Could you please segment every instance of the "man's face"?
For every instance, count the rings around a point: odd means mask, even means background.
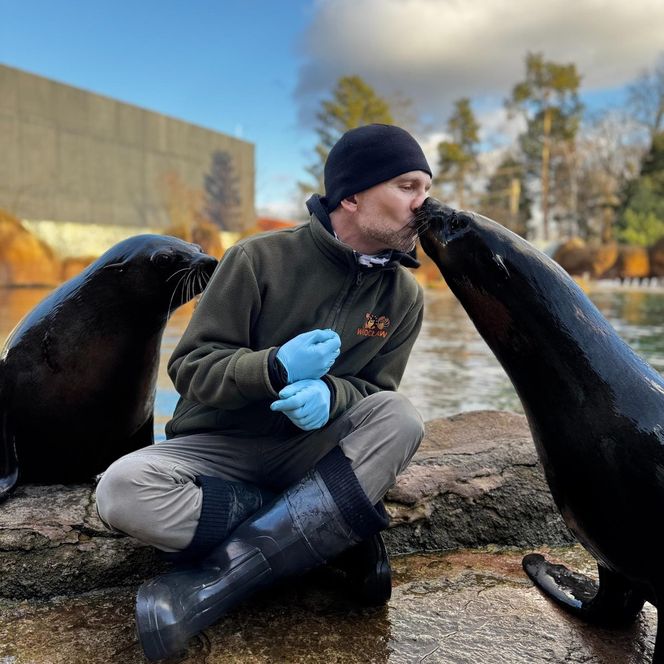
[[[411,225],[416,211],[423,203],[431,186],[431,177],[423,171],[411,171],[379,184],[355,195],[357,206],[354,222],[362,237],[364,253],[377,253],[386,249],[393,249],[403,252],[409,252],[415,247],[417,232]]]

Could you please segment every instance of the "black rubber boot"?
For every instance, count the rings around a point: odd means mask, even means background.
[[[344,575],[348,594],[358,605],[366,607],[373,607],[385,605],[391,597],[392,585],[391,569],[388,555],[381,533],[377,533],[371,537],[350,548],[329,563],[330,567],[341,571]]]
[[[283,494],[238,527],[229,538],[219,545],[196,567],[159,576],[143,584],[138,591],[136,613],[138,635],[146,657],[154,661],[184,653],[189,638],[209,626],[247,597],[285,577],[304,572],[333,558],[349,547],[371,537],[386,525],[386,521],[366,497],[340,448],[335,448],[307,475]]]
[[[225,480],[217,477],[199,476],[195,480],[202,490],[202,505],[198,525],[192,541],[185,550],[177,552],[158,551],[158,557],[162,560],[176,564],[187,564],[202,559],[217,545],[227,538],[236,527],[275,498],[277,494],[248,483]]]

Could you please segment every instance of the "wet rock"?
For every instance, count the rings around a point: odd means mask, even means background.
[[[618,255],[615,264],[603,275],[609,278],[630,279],[640,279],[647,278],[650,274],[650,260],[648,250],[643,247],[624,245],[618,246]]]
[[[533,546],[544,543],[561,544],[573,541],[554,506],[537,460],[525,417],[512,413],[486,411],[464,414],[428,422],[424,441],[413,461],[387,496],[386,505],[392,519],[392,526],[384,536],[391,553],[475,547],[491,544]],[[132,539],[107,531],[96,514],[92,486],[28,486],[19,488],[0,508],[0,596],[9,598],[48,597],[63,594],[72,595],[100,588],[134,584],[160,570],[152,549]]]
[[[37,285],[54,286],[59,282],[60,265],[52,250],[42,241],[23,227],[18,219],[4,210],[0,210],[0,286],[33,286]]]
[[[664,238],[660,238],[653,246],[649,248],[650,270],[650,275],[654,277],[664,277]]]
[[[591,272],[592,266],[592,259],[590,250],[583,239],[577,237],[573,237],[559,246],[553,255],[553,259],[571,275],[580,275]]]
[[[561,265],[569,274],[577,276],[588,275],[593,278],[599,278],[607,274],[615,265],[619,255],[619,248],[617,244],[612,242],[601,244],[586,244],[581,238],[573,238],[560,246],[553,255],[553,259]]]
[[[65,594],[76,594],[93,589],[137,582],[160,568],[155,559],[153,550],[130,538],[108,532],[99,519],[94,508],[92,486],[34,486],[26,485],[19,488],[0,508],[0,596],[13,598],[48,597]]]
[[[591,249],[592,253],[592,270],[591,275],[596,278],[602,277],[613,267],[618,257],[618,245],[614,241],[596,246]]]
[[[575,542],[553,502],[537,456],[526,419],[522,414],[481,410],[427,422],[425,438],[416,456],[386,498],[386,506],[391,517],[391,529],[384,535],[390,551],[400,552],[465,548],[496,544],[525,547],[546,544],[560,545]]]
[[[190,642],[187,656],[177,661],[189,664],[329,663],[456,664],[498,663],[513,664],[636,664],[651,660],[656,628],[655,611],[648,603],[635,624],[625,630],[606,630],[584,624],[551,605],[529,582],[519,567],[524,551],[487,550],[395,557],[395,589],[387,607],[360,610],[343,597],[335,580],[321,573],[256,596]],[[121,589],[47,601],[0,602],[0,663],[45,662],[52,664],[105,664],[110,661],[137,664],[144,662],[134,631],[134,590]],[[595,568],[585,553],[577,547],[554,552],[552,558],[586,572]]]
[[[75,277],[96,260],[97,260],[98,256],[85,256],[81,257],[68,257],[62,260],[61,264],[60,281],[63,282]]]

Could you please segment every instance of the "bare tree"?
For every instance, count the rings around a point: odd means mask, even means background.
[[[608,242],[614,239],[613,235],[616,213],[622,193],[627,183],[638,175],[641,160],[647,148],[642,139],[638,124],[632,116],[623,111],[612,110],[587,116],[577,141],[578,163],[578,214],[580,222],[580,234],[587,239],[597,238],[604,242]]]
[[[648,132],[651,140],[659,132],[664,131],[664,51],[659,56],[654,67],[643,71],[633,84],[629,86],[629,103],[634,115]]]

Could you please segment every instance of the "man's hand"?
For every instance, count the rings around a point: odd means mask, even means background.
[[[288,377],[288,384],[292,384],[305,379],[317,379],[327,373],[340,353],[341,341],[337,333],[330,329],[325,330],[318,329],[298,335],[282,345],[277,352],[276,357],[285,369]]]
[[[271,410],[283,412],[297,426],[306,431],[318,429],[325,425],[329,419],[331,394],[329,388],[325,382],[319,379],[312,380],[307,379],[298,381],[287,386],[279,392],[280,399],[270,405]]]

